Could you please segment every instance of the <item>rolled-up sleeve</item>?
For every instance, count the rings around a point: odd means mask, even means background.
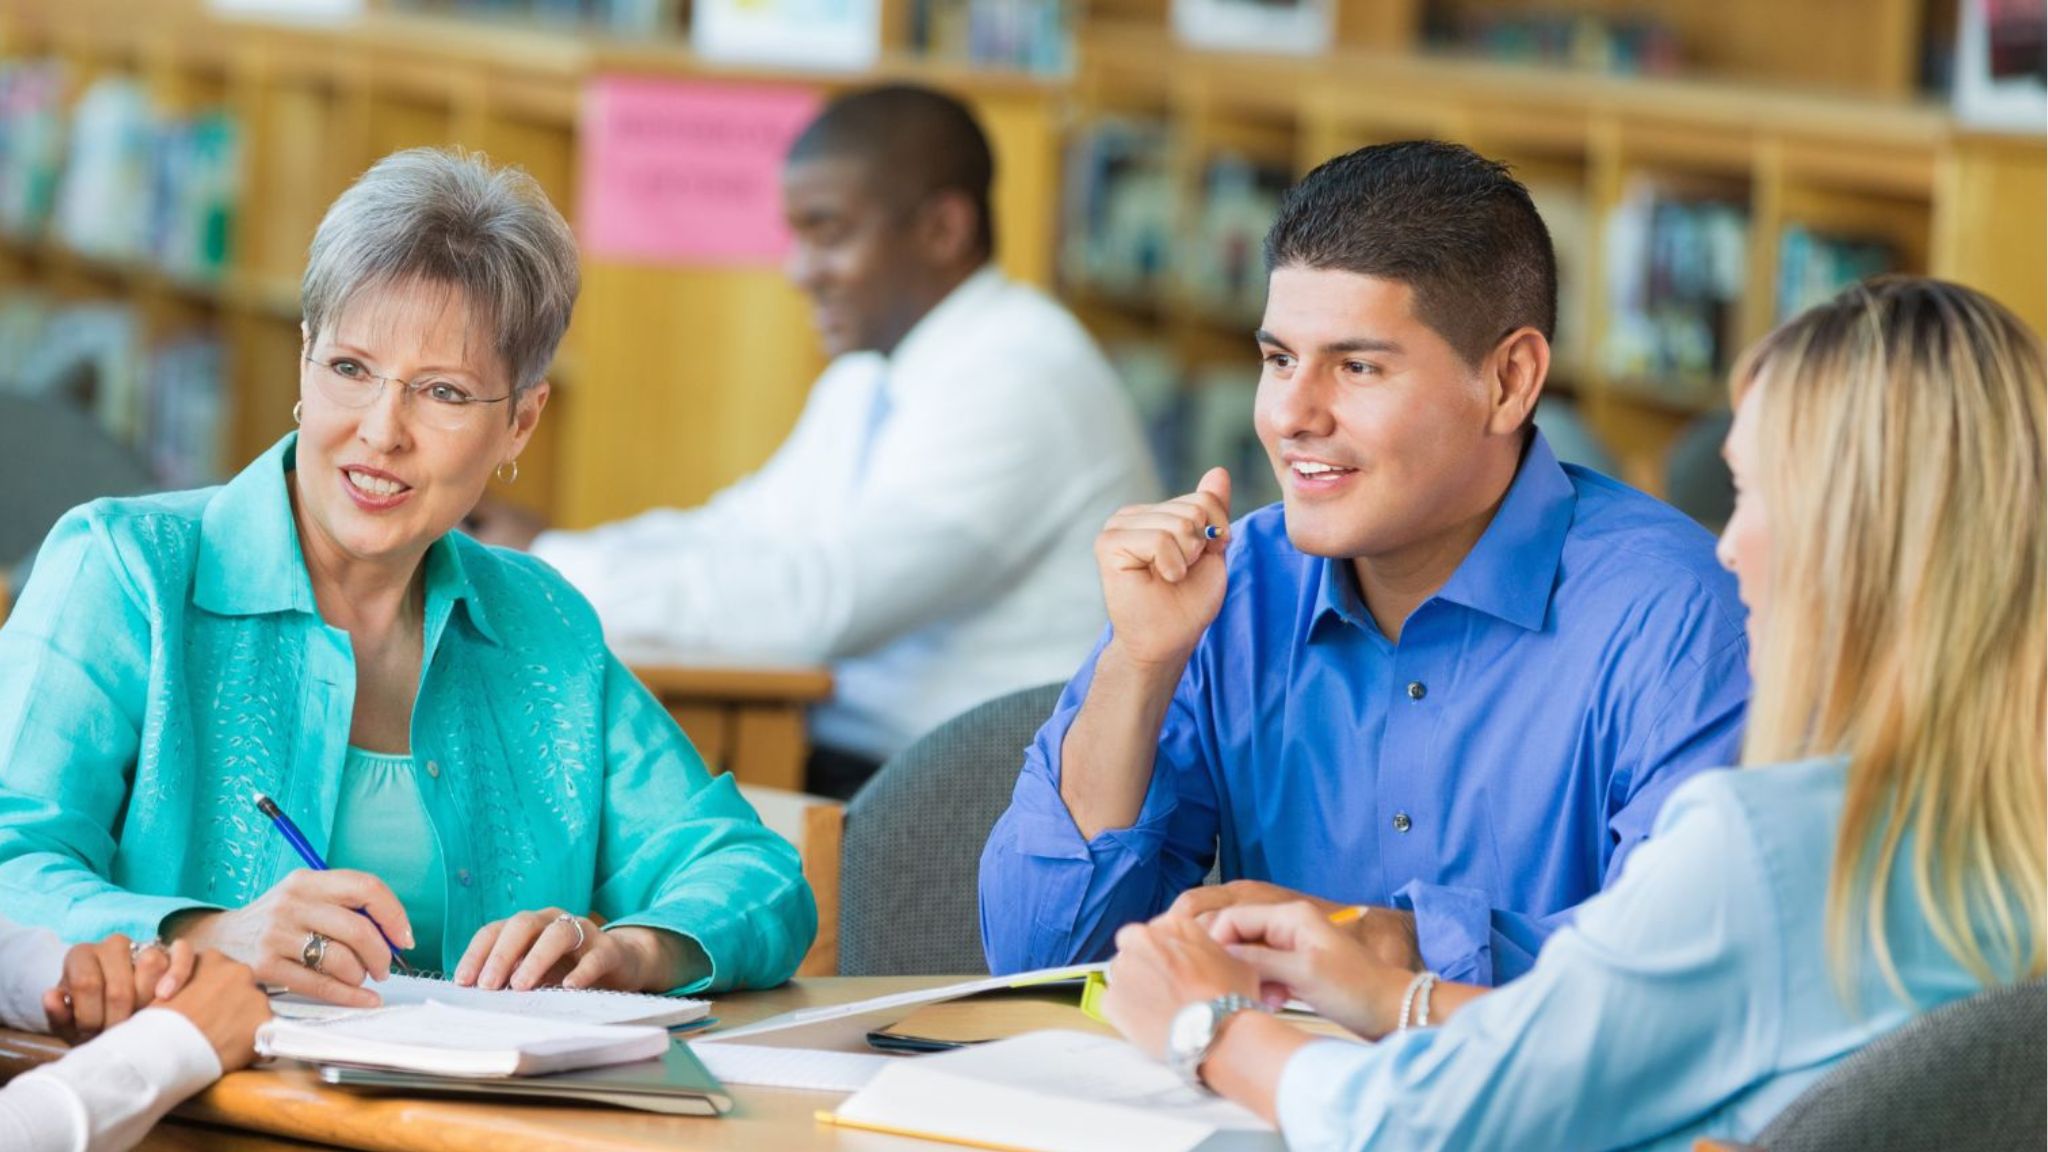
[[[982,855],[979,875],[982,937],[990,970],[997,974],[1104,959],[1112,952],[1115,932],[1125,924],[1158,915],[1182,891],[1200,882],[1214,860],[1218,824],[1216,794],[1205,751],[1207,741],[1197,709],[1202,677],[1197,660],[1182,677],[1162,729],[1152,773],[1139,814],[1129,827],[1104,830],[1085,841],[1060,795],[1061,749],[1091,685],[1096,660],[1109,639],[1106,633],[1029,747],[1010,805],[994,827]]]
[[[609,920],[608,928],[640,926],[664,929],[696,942],[710,962],[710,972],[678,992],[774,987],[791,977],[817,932],[817,908],[794,847],[763,824],[727,774],[714,778],[664,710],[614,657],[607,666],[607,776],[598,858],[596,909]]]

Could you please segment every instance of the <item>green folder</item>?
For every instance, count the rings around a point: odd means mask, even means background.
[[[684,1040],[676,1039],[661,1059],[532,1077],[458,1078],[339,1065],[320,1065],[319,1076],[325,1083],[360,1090],[409,1095],[443,1095],[473,1097],[523,1097],[604,1105],[671,1114],[717,1116],[732,1110],[732,1097],[693,1054]]]

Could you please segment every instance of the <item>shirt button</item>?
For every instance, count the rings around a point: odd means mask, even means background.
[[[1426,686],[1420,680],[1407,684],[1407,694],[1411,700],[1421,700],[1426,696],[1427,692]]]
[[[457,877],[458,883],[462,886],[467,887],[471,885],[474,880],[470,871],[466,869],[462,869],[457,871]]]
[[[1412,820],[1406,812],[1397,812],[1394,816],[1392,821],[1394,829],[1400,833],[1406,833],[1412,828]]]
[[[426,766],[428,775],[432,778],[439,779],[440,771],[437,761],[429,760]]]

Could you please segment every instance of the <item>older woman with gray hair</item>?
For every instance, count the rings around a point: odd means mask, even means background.
[[[666,714],[606,648],[593,610],[548,567],[454,532],[493,477],[510,483],[550,394],[544,373],[569,322],[579,280],[573,236],[531,178],[463,154],[420,149],[387,156],[338,199],[317,231],[305,277],[297,429],[219,489],[96,502],[71,512],[54,530],[0,639],[0,908],[72,940],[180,938],[246,962],[262,980],[345,1006],[378,1003],[370,984],[406,962],[489,988],[550,984],[649,991],[768,986],[788,978],[816,931],[816,910],[791,846],[764,828],[727,777],[714,778]],[[297,821],[304,851],[273,820]]]

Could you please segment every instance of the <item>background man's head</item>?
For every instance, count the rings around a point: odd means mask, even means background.
[[[1289,532],[1298,548],[1319,555],[1369,557],[1479,534],[1515,474],[1527,424],[1546,374],[1557,300],[1555,259],[1547,231],[1524,188],[1503,166],[1458,146],[1433,141],[1368,147],[1325,162],[1289,191],[1266,241],[1270,291],[1259,337],[1264,362],[1255,421],[1286,495]]]
[[[829,355],[868,349],[888,353],[926,312],[993,255],[993,225],[989,202],[994,163],[987,141],[968,109],[949,96],[914,86],[889,86],[852,93],[832,101],[791,147],[783,179],[784,209],[795,240],[787,268],[791,280],[812,299],[816,324]]]

